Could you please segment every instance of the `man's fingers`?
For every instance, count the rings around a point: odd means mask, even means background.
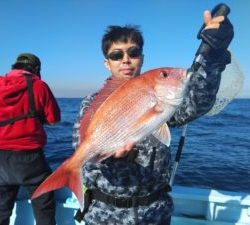
[[[225,17],[223,16],[216,16],[218,17],[214,17],[211,22],[215,23],[219,23],[223,21],[224,21]]]
[[[207,25],[204,29],[206,30],[207,29],[215,29],[219,28],[220,24],[218,23],[214,24]]]
[[[132,150],[133,146],[134,148],[135,143],[133,142],[128,142],[125,147],[126,150],[128,151]]]
[[[209,10],[205,10],[207,11],[204,11],[203,18],[204,16],[204,22],[206,26],[205,29],[216,28],[218,28],[221,22],[224,21],[225,17],[223,16],[219,16],[212,18],[211,12]]]
[[[124,147],[116,151],[114,155],[112,155],[116,158],[118,158],[125,157],[128,153],[129,152],[134,148],[132,147],[136,144],[133,142],[128,142]]]
[[[203,18],[204,16],[204,21],[205,25],[206,25],[204,29],[218,29],[220,25],[221,22],[224,21],[225,17],[223,16],[219,16],[212,18],[211,12],[209,10],[205,10],[207,11],[204,11]]]
[[[207,25],[212,19],[211,12],[208,10],[204,11],[204,12],[203,16],[205,25]]]
[[[118,158],[125,157],[127,155],[128,151],[124,149],[119,149],[121,150],[116,151],[114,155],[112,155],[116,158]]]

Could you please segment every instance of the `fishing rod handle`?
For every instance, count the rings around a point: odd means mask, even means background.
[[[212,9],[211,14],[212,18],[219,16],[223,16],[227,17],[230,12],[230,8],[225,4],[222,3],[217,5]],[[197,35],[197,39],[201,39],[201,33],[204,28],[205,28],[206,24],[204,22],[200,29]]]
[[[227,17],[227,16],[230,12],[230,8],[225,4],[221,3],[214,7],[212,11],[211,12],[212,17],[223,16]],[[204,42],[202,42],[199,47],[195,55],[198,56],[199,54],[203,54],[202,55],[210,51],[211,47],[211,46]],[[201,32],[202,32],[206,25],[204,24],[203,24],[200,29],[197,36],[198,39],[201,39]]]

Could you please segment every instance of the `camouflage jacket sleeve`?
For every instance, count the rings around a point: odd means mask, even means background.
[[[190,82],[188,86],[187,93],[184,98],[182,104],[178,108],[168,123],[172,127],[178,127],[190,122],[199,117],[207,113],[213,106],[215,102],[217,93],[219,88],[221,78],[221,74],[225,67],[230,61],[230,52],[225,51],[222,53],[218,53],[216,54],[208,60],[204,59],[200,68],[195,72],[191,75]]]

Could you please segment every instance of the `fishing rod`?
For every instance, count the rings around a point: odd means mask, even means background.
[[[174,163],[170,179],[169,184],[172,188],[177,169],[178,167],[185,142],[186,132],[187,134],[187,128],[188,124],[185,124],[183,127],[181,136],[179,140],[178,147],[176,154]],[[202,41],[195,55],[195,58],[191,67],[190,72],[191,73],[197,72],[198,70],[201,66],[204,59],[204,56],[208,54],[208,53],[212,48],[211,46],[206,43]],[[222,3],[217,5],[212,9],[211,14],[212,17],[220,16],[224,16],[226,17],[230,12],[230,8],[225,4]],[[201,34],[202,30],[206,27],[205,22],[201,27],[196,38],[201,39]]]

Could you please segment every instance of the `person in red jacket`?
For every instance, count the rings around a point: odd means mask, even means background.
[[[10,218],[20,185],[26,187],[30,196],[39,185],[51,172],[51,170],[46,160],[42,149],[46,143],[47,137],[43,125],[45,124],[52,125],[60,121],[60,109],[48,85],[42,80],[40,75],[41,63],[38,57],[29,53],[25,53],[18,56],[16,61],[12,66],[12,70],[4,76],[0,77],[0,225],[9,225]],[[51,192],[31,201],[37,225],[55,225],[55,205],[53,192]]]

